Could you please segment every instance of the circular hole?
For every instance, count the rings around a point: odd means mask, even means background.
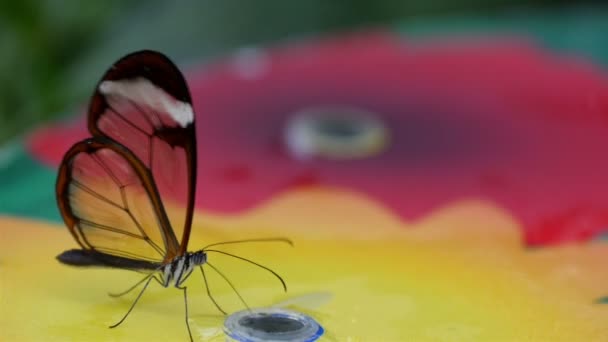
[[[304,324],[298,320],[285,316],[285,317],[274,315],[259,315],[261,316],[248,317],[250,316],[244,317],[239,320],[239,325],[256,330],[263,331],[267,333],[281,333],[298,330],[303,328]]]
[[[324,332],[323,328],[311,317],[301,313],[289,310],[276,308],[266,308],[240,311],[228,316],[224,324],[224,329],[227,336],[233,341],[266,341],[270,340],[275,341],[304,341],[311,342],[317,340]]]
[[[379,154],[386,148],[388,140],[388,131],[383,122],[379,120],[377,115],[369,111],[353,107],[331,106],[319,106],[305,109],[294,113],[287,123],[284,136],[286,146],[289,153],[297,159],[303,159],[318,158],[334,160],[355,159],[367,158]]]
[[[365,128],[360,121],[353,120],[352,118],[334,118],[328,117],[326,118],[318,118],[316,124],[315,128],[319,134],[337,139],[352,139],[364,133]]]

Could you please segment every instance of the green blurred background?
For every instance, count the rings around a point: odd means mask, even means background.
[[[358,30],[369,27],[382,27],[420,35],[439,32],[503,30],[530,33],[554,48],[580,51],[608,66],[608,11],[604,1],[575,2],[554,0],[479,0],[347,1],[325,0],[289,1],[276,0],[258,1],[204,1],[190,0],[168,1],[125,1],[111,0],[101,1],[22,0],[0,2],[0,147],[41,123],[72,113],[86,102],[97,79],[112,62],[124,54],[142,48],[160,49],[181,63],[191,63],[216,58],[239,46],[278,43],[342,31]]]

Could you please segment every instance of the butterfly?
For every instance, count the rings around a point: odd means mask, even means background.
[[[171,60],[159,52],[145,50],[130,54],[117,61],[105,74],[97,85],[89,105],[88,116],[88,127],[91,137],[76,143],[65,154],[59,169],[56,185],[57,203],[66,226],[81,248],[68,250],[56,257],[62,263],[74,266],[97,266],[124,269],[145,273],[145,277],[124,292],[109,295],[115,297],[124,295],[141,286],[141,290],[125,315],[112,328],[119,326],[131,312],[152,280],[164,287],[172,286],[183,291],[187,330],[192,341],[192,335],[188,319],[188,306],[186,281],[196,268],[200,268],[207,294],[219,311],[226,314],[211,294],[203,265],[213,269],[229,284],[246,307],[248,306],[227,277],[208,260],[208,253],[219,253],[251,263],[271,273],[280,281],[286,292],[287,288],[283,279],[271,269],[253,261],[212,247],[237,243],[278,241],[293,244],[287,238],[266,238],[228,241],[210,244],[195,252],[188,251],[188,243],[192,226],[197,172],[197,150],[195,128],[195,116],[190,93],[183,75]]]

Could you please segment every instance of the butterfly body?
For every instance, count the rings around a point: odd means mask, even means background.
[[[195,252],[189,252],[181,256],[175,258],[172,262],[165,265],[159,270],[161,278],[161,282],[164,287],[168,287],[172,285],[179,288],[191,274],[195,268],[195,267],[204,265],[207,261],[207,254],[203,251],[199,251]]]

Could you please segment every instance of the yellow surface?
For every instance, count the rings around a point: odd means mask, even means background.
[[[280,244],[255,244],[227,247],[223,249],[265,264],[281,274],[288,283],[289,293],[283,293],[278,282],[265,272],[246,263],[217,255],[210,255],[210,260],[232,279],[251,307],[281,305],[306,312],[316,318],[326,330],[323,341],[491,341],[499,340],[534,341],[608,341],[608,305],[594,304],[594,300],[608,293],[608,243],[595,243],[531,250],[522,249],[518,226],[508,214],[486,203],[473,201],[460,202],[439,210],[416,222],[403,222],[373,202],[355,194],[330,190],[313,190],[285,194],[248,213],[236,216],[197,215],[190,250],[217,241],[270,236],[286,236],[294,240],[295,248]],[[142,277],[138,273],[105,269],[80,269],[61,265],[54,258],[59,252],[76,246],[67,230],[57,225],[5,217],[0,220],[0,341],[30,340],[188,340],[183,318],[183,297],[179,290],[162,288],[153,282],[125,323],[116,329],[107,329],[125,313],[134,297],[114,299],[107,296],[106,292],[124,290]],[[206,296],[199,273],[195,273],[188,282],[191,325],[195,339],[225,340],[221,330],[223,320]],[[229,312],[242,309],[235,295],[216,275],[210,278],[215,296]]]

